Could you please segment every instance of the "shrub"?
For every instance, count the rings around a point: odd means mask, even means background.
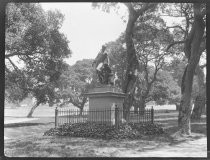
[[[129,123],[120,124],[117,129],[115,126],[111,126],[107,124],[100,124],[91,122],[88,122],[84,123],[77,123],[65,124],[61,126],[58,128],[52,128],[44,133],[44,136],[60,136],[81,137],[97,138],[104,139],[138,139],[146,135],[159,135],[164,133],[164,130],[159,125],[150,123],[145,124]]]

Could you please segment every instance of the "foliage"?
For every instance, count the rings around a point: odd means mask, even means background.
[[[44,133],[45,136],[52,136],[56,135],[60,136],[81,137],[97,138],[108,139],[139,139],[143,136],[147,135],[159,135],[164,134],[164,130],[159,125],[155,124],[149,124],[151,123],[145,124],[134,124],[136,123],[120,124],[118,129],[114,125],[113,126],[106,124],[100,124],[91,122],[88,122],[84,123],[79,123],[65,124],[56,129],[57,128],[52,128]]]
[[[180,103],[179,112],[178,123],[180,130],[181,134],[191,134],[190,122],[191,108],[191,96],[192,92],[193,80],[194,75],[197,65],[199,65],[199,61],[202,53],[205,51],[206,45],[205,40],[206,42],[205,29],[206,25],[205,24],[205,17],[206,9],[205,4],[199,3],[195,3],[191,4],[181,4],[180,11],[181,16],[184,15],[185,21],[185,26],[184,30],[180,25],[175,26],[182,30],[183,33],[183,37],[181,41],[175,41],[171,44],[168,46],[167,50],[176,44],[184,44],[184,53],[188,61],[188,63],[185,68],[184,73],[182,77],[181,90],[182,95]],[[175,7],[176,9],[176,4]]]
[[[158,73],[157,78],[158,79],[155,83],[152,91],[151,92],[152,99],[156,101],[157,104],[162,104],[167,102],[167,101],[172,104],[177,104],[180,100],[181,96],[181,92],[180,87],[177,83],[173,77],[170,72],[162,70]]]
[[[65,104],[71,103],[77,107],[81,109],[83,109],[84,106],[87,101],[87,97],[83,94],[90,88],[93,87],[94,84],[91,83],[92,79],[93,71],[92,62],[94,61],[89,59],[85,59],[83,60],[77,61],[73,66],[69,66],[67,70],[64,72],[62,74],[59,81],[59,89],[57,93],[58,93],[58,98],[60,101],[60,106],[67,105]]]
[[[20,80],[22,80],[21,74],[16,73],[18,72],[12,71],[8,74],[9,73],[5,73],[5,98],[8,102],[17,103],[22,100],[26,97],[28,93],[27,94],[27,90],[23,90],[25,89],[19,87],[19,85],[24,85],[25,83],[25,82]]]
[[[126,56],[125,39],[124,41],[125,36],[124,34],[120,34],[122,35],[115,41],[110,42],[106,44],[108,55],[110,59],[110,63],[111,69],[112,69],[114,73],[116,73],[119,83],[117,84],[119,88],[121,88],[122,90],[123,83],[125,80],[126,61]]]
[[[173,38],[169,31],[165,29],[166,25],[164,21],[160,17],[149,14],[144,15],[136,22],[136,26],[134,28],[134,37],[133,35],[134,44],[140,65],[139,66],[138,78],[136,86],[137,87],[136,92],[136,96],[135,100],[138,101],[143,99],[139,99],[139,96],[143,96],[146,101],[154,100],[158,100],[157,91],[159,89],[159,100],[160,98],[161,87],[156,85],[156,89],[152,91],[156,91],[156,95],[152,96],[149,93],[151,89],[153,84],[156,80],[156,76],[159,70],[167,64],[164,60],[165,58],[170,56],[171,53],[165,53],[164,51],[169,44]],[[111,42],[106,44],[109,51],[111,65],[113,69],[117,74],[117,76],[120,80],[120,87],[122,88],[123,84],[125,80],[126,64],[126,54],[125,35],[123,32],[120,37],[114,42]],[[162,92],[162,99],[164,96]]]
[[[8,3],[6,10],[6,40],[5,44],[6,54],[5,56],[6,58],[18,55],[20,59],[25,60],[27,56],[30,59],[36,58],[39,59],[41,55],[51,55],[56,58],[63,57],[67,57],[70,53],[68,46],[68,41],[64,35],[59,30],[63,22],[64,17],[61,13],[57,11],[53,12],[54,11],[49,11],[45,13],[39,4],[33,3]]]
[[[170,72],[174,79],[178,84],[181,87],[182,76],[187,63],[186,58],[182,56],[183,57],[174,56],[170,57],[173,59],[164,67],[164,70],[168,71],[169,72]]]
[[[17,99],[21,100],[25,97],[30,93],[35,97],[37,101],[36,104],[44,103],[48,102],[51,106],[55,101],[55,92],[58,85],[58,81],[61,73],[67,67],[63,59],[68,57],[72,54],[68,46],[69,42],[64,34],[59,31],[64,19],[64,16],[60,12],[56,11],[52,11],[44,12],[40,5],[35,3],[8,3],[6,10],[6,33],[5,50],[6,48],[5,60],[8,62],[5,67],[5,71],[6,83],[5,81],[6,92],[11,96],[14,86],[25,92],[19,92],[19,95]],[[14,63],[12,59],[14,57],[23,63],[24,65],[21,67]]]
[[[180,88],[181,88],[181,85],[183,73],[186,66],[186,58],[181,56],[182,57],[173,56],[171,62],[164,67],[164,70],[170,73],[176,83],[177,83],[179,89]],[[193,80],[192,99],[195,100],[196,96],[197,95],[199,90],[198,81],[198,77],[199,76],[195,75]],[[174,103],[178,104],[179,103],[181,99],[180,95],[182,94],[180,93],[179,94],[179,96],[175,96],[175,94],[173,98],[173,96],[169,99],[170,103]],[[181,91],[181,89],[180,89],[179,93]],[[172,85],[168,85],[171,86],[172,88]]]

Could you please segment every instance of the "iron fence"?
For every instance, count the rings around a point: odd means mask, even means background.
[[[154,120],[154,110],[153,108],[151,109],[146,109],[143,111],[137,111],[139,112],[131,111],[129,113],[126,121],[136,123],[145,123],[152,122],[153,124]]]
[[[81,113],[79,110],[56,108],[55,111],[55,127],[57,127],[66,123],[68,124],[73,123],[80,123],[89,122],[100,123],[104,124],[105,123],[111,125],[115,125],[117,126],[124,121],[123,118],[123,111],[116,107],[115,109],[111,109],[99,110],[98,109],[92,110],[83,110]],[[129,111],[129,113],[126,119],[126,122],[141,123],[153,123],[154,121],[154,110],[153,108],[151,109],[147,109],[141,112]]]

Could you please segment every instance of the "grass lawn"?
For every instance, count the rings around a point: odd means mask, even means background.
[[[171,157],[190,156],[194,157],[197,156],[199,157],[206,156],[207,145],[206,134],[206,119],[204,116],[200,122],[192,122],[191,127],[193,132],[192,136],[185,141],[181,140],[175,140],[165,135],[161,136],[157,136],[145,137],[140,140],[105,140],[86,138],[64,137],[57,137],[43,136],[43,133],[54,126],[54,117],[48,114],[45,117],[43,112],[42,115],[44,116],[36,116],[40,118],[38,120],[30,121],[23,123],[5,126],[4,131],[4,135],[10,139],[4,140],[4,150],[5,156],[10,157],[155,157],[162,156]],[[168,113],[155,113],[155,121],[160,124],[166,129],[169,134],[173,134],[176,129],[177,125],[177,112],[172,112]],[[6,120],[9,117],[5,117]]]

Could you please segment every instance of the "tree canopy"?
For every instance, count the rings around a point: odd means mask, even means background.
[[[95,85],[92,83],[93,69],[92,64],[93,60],[89,59],[84,59],[79,61],[78,61],[73,65],[68,67],[68,69],[64,72],[62,74],[59,81],[59,89],[57,93],[58,94],[58,98],[60,102],[60,106],[64,106],[67,104],[72,104],[77,107],[82,111],[86,102],[87,102],[87,97],[83,94],[85,93],[89,90],[88,89],[93,87]]]
[[[59,31],[65,17],[58,11],[50,11],[46,12],[42,9],[40,5],[36,3],[8,3],[6,10],[6,30],[5,51],[6,49],[5,58],[6,65],[5,73],[6,81],[5,86],[7,94],[5,96],[10,95],[7,99],[13,99],[16,95],[17,99],[22,99],[30,93],[35,97],[37,101],[35,106],[31,109],[38,107],[37,106],[42,103],[48,103],[52,105],[55,101],[55,91],[58,86],[58,80],[62,71],[67,66],[63,60],[71,55],[71,51],[68,45],[69,42],[64,34]],[[19,88],[20,94],[18,93],[11,97],[12,93],[15,88]],[[24,65],[21,67],[14,62],[14,58],[19,60]],[[28,117],[32,117],[31,116],[33,112],[33,111],[29,113]]]

